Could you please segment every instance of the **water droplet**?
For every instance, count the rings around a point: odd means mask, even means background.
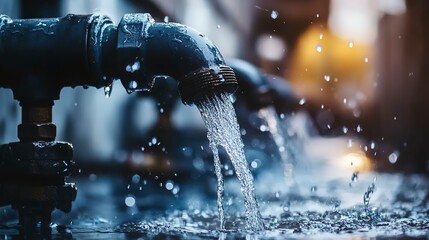
[[[320,34],[319,37],[320,40],[322,40],[324,35],[322,34]]]
[[[363,130],[359,124],[356,129],[356,133],[357,131],[358,133],[362,131],[363,131]]]
[[[74,106],[77,107],[78,105],[77,101],[76,103],[75,101]]]
[[[307,99],[304,98],[300,99],[299,103],[300,105],[304,105],[306,101],[306,100]]]
[[[350,148],[353,146],[353,142],[352,139],[348,139],[348,142],[347,147]]]
[[[373,141],[371,141],[370,146],[371,149],[374,150],[376,146],[375,142]]]
[[[224,79],[223,75],[219,75],[219,79],[221,83],[224,83],[225,81],[225,77]]]
[[[269,127],[267,125],[263,124],[262,125],[261,124],[259,128],[261,132],[265,132],[269,131]]]
[[[136,174],[135,173],[132,177],[132,182],[136,184],[139,183],[140,179],[140,175]]]
[[[245,136],[247,133],[248,132],[244,129],[240,129],[242,130],[240,132],[242,136]]]
[[[162,108],[160,108],[160,113],[164,113],[164,109]]]
[[[145,149],[145,147],[141,147],[141,148],[142,153]]]
[[[317,44],[315,50],[316,48],[316,51],[320,53],[321,51],[322,53],[322,46],[319,44]]]
[[[136,81],[133,80],[129,82],[128,86],[130,90],[135,90],[137,88],[138,84]]]
[[[104,87],[104,89],[105,97],[108,98],[111,96],[112,90],[112,84],[111,84],[108,86]]]
[[[174,188],[174,182],[170,180],[168,180],[165,185],[165,188],[170,191],[171,190]]]
[[[278,12],[276,11],[272,11],[271,13],[271,17],[272,19],[276,19],[278,16]]]
[[[180,187],[176,185],[172,190],[172,194],[176,195],[176,193],[177,195],[180,190]]]
[[[258,161],[255,160],[251,162],[251,167],[254,169],[258,168]]]
[[[353,172],[351,179],[354,183],[355,182],[358,180],[358,172]]]
[[[169,16],[165,16],[164,18],[164,22],[167,23],[169,22]]]
[[[89,175],[89,180],[91,181],[95,181],[97,179],[97,175],[92,173]]]
[[[222,27],[219,25],[217,25],[217,29],[220,29]]]
[[[395,164],[396,163],[399,156],[399,152],[397,151],[395,151],[391,153],[388,157],[388,159],[391,164]]]
[[[322,109],[324,109],[324,105],[322,103],[321,108]]]
[[[368,57],[365,57],[364,60],[365,63],[368,63],[369,61]]]
[[[316,18],[319,18],[320,15],[317,13],[316,16]]]
[[[330,75],[324,75],[324,80],[328,82],[330,81]]]
[[[125,205],[128,207],[132,207],[134,206],[136,202],[134,197],[130,196],[127,196],[125,199]]]
[[[134,73],[134,72],[139,70],[141,66],[140,61],[136,60],[135,62],[126,66],[126,71],[130,73]]]
[[[376,178],[374,178],[374,182],[370,184],[370,186],[368,187],[366,192],[365,192],[363,197],[365,209],[368,211],[368,208],[371,197],[375,190],[376,185],[375,184]]]
[[[317,190],[317,186],[312,186],[311,189],[311,193],[315,193]]]
[[[348,46],[350,47],[348,48],[353,48],[354,44],[354,42],[353,41],[349,41]]]

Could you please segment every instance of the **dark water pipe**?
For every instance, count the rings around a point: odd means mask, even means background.
[[[243,60],[237,59],[228,59],[227,64],[234,70],[239,86],[237,94],[242,95],[246,101],[249,108],[256,110],[269,106],[275,106],[279,112],[290,112],[296,110],[298,105],[298,101],[290,86],[287,84],[286,80],[276,76],[264,74],[259,68],[252,64]]]
[[[69,86],[93,86],[98,88],[108,86],[116,79],[120,79],[127,92],[150,90],[156,77],[162,75],[170,76],[178,81],[179,92],[185,104],[191,104],[200,97],[214,91],[234,92],[237,86],[234,72],[225,63],[219,51],[205,36],[186,26],[173,23],[155,23],[149,14],[126,14],[116,27],[108,17],[96,14],[92,15],[68,15],[62,18],[38,19],[11,19],[4,15],[0,16],[0,87],[12,88],[15,99],[22,101],[46,101],[58,99],[61,88]]]

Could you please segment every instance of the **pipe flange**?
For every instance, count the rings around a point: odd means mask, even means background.
[[[154,81],[152,78],[146,80],[144,75],[145,69],[142,68],[144,59],[142,59],[140,49],[144,43],[145,38],[149,37],[148,30],[150,26],[155,22],[151,15],[146,13],[147,14],[125,14],[118,25],[117,53],[117,73],[123,85],[129,93],[136,91],[149,90],[152,88]]]
[[[71,209],[71,202],[75,200],[77,195],[77,189],[74,183],[68,183],[58,186],[44,186],[22,185],[16,185],[12,184],[8,185],[2,185],[1,188],[2,189],[0,198],[4,204],[5,203],[12,204],[13,207],[21,206],[30,204],[37,202],[43,202],[45,203],[50,202],[54,207],[59,209],[65,212],[69,212]]]
[[[0,146],[0,166],[1,179],[7,180],[14,179],[18,180],[21,178],[29,175],[37,178],[49,176],[53,177],[57,176],[62,177],[68,176],[74,169],[73,152],[73,148],[70,143],[62,142],[46,142],[40,141],[38,142],[20,142],[12,143]]]

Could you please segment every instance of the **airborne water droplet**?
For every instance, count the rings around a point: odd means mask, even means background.
[[[351,179],[353,182],[356,182],[358,178],[358,172],[353,172]]]
[[[317,44],[316,47],[316,51],[320,53],[321,51],[322,53],[322,46],[319,44]]]
[[[104,93],[106,98],[109,98],[111,96],[112,90],[112,84],[111,84],[108,86],[104,87]]]
[[[278,16],[278,12],[276,11],[272,11],[271,13],[271,17],[272,19],[276,19]]]
[[[135,90],[136,89],[138,85],[136,81],[132,80],[133,81],[130,81],[128,86],[130,90]]]
[[[330,81],[330,75],[324,75],[324,80],[328,82]]]
[[[168,180],[165,185],[166,189],[168,190],[172,190],[174,186],[174,185],[173,181],[169,180]]]
[[[388,157],[388,159],[391,164],[395,164],[396,163],[399,156],[399,152],[397,151],[395,151],[391,153]]]
[[[136,202],[134,197],[130,196],[127,196],[125,199],[125,203],[127,207],[132,207],[134,206]]]
[[[130,73],[132,73],[139,70],[141,66],[140,62],[137,59],[135,62],[126,66],[126,71]]]

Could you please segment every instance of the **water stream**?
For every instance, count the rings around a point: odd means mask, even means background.
[[[261,118],[265,120],[268,126],[269,131],[278,149],[281,160],[283,162],[284,168],[285,184],[289,187],[294,184],[293,173],[293,164],[294,152],[295,150],[290,147],[290,143],[286,142],[289,140],[287,133],[284,132],[280,125],[281,122],[274,107],[266,107],[259,110],[258,114]]]
[[[246,224],[248,230],[257,231],[263,230],[264,226],[257,201],[255,196],[254,183],[253,177],[248,167],[248,164],[245,158],[243,147],[244,147],[241,137],[239,127],[234,109],[231,101],[227,93],[222,93],[218,95],[212,95],[207,97],[201,101],[196,103],[208,130],[208,137],[214,156],[216,174],[218,178],[218,194],[219,210],[221,225],[221,230],[224,226],[224,221],[222,201],[223,191],[223,183],[217,146],[223,146],[231,161],[241,185],[241,191],[244,197],[244,201],[246,210]]]

